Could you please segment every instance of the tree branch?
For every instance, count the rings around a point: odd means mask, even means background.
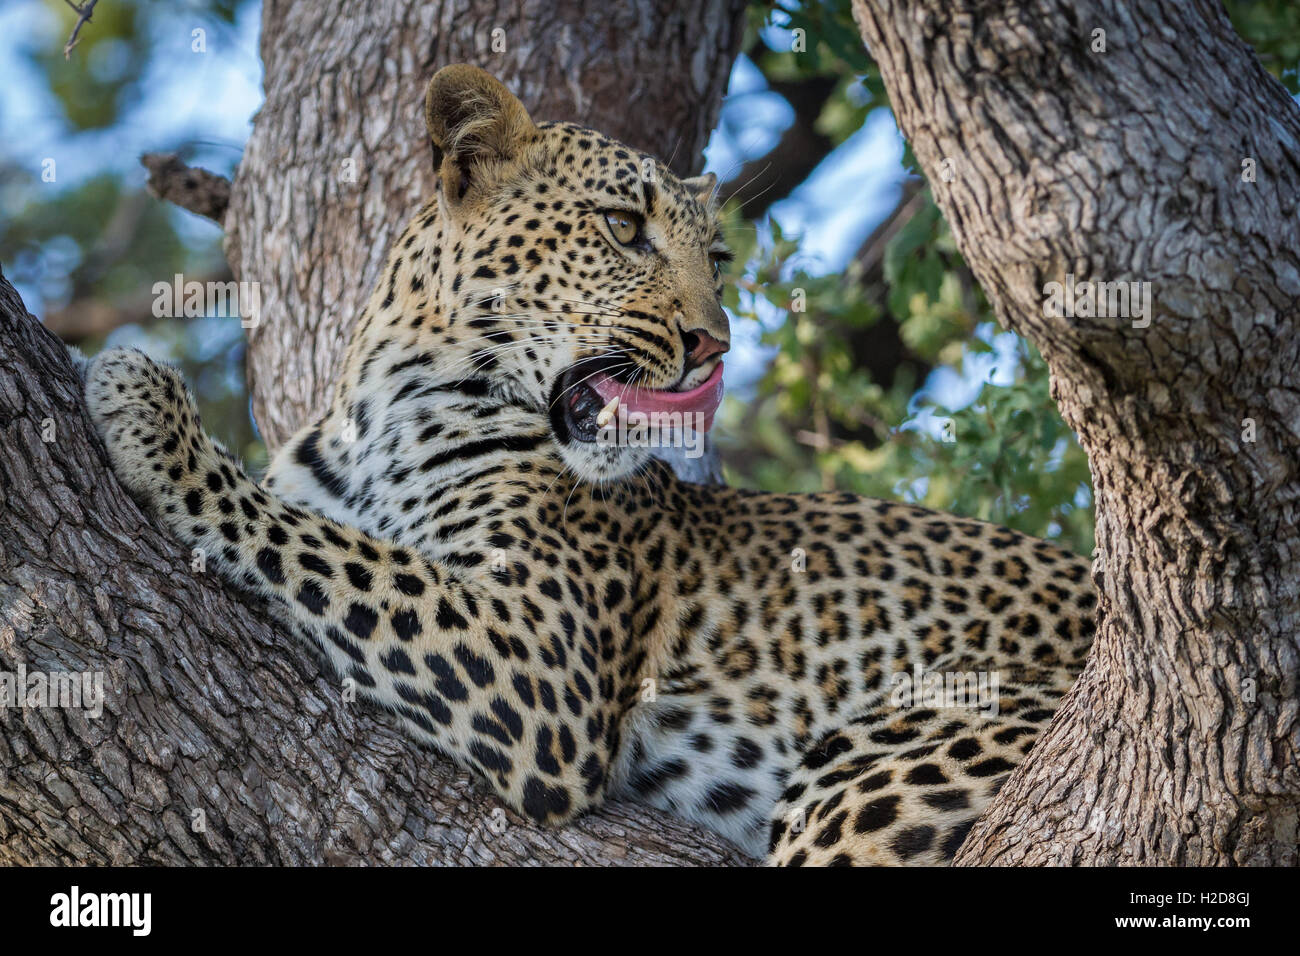
[[[142,155],[140,162],[150,173],[147,185],[149,192],[156,197],[211,220],[221,226],[230,200],[231,182],[223,177],[202,168],[188,166],[174,154],[151,153]]]
[[[66,59],[70,59],[71,53],[79,41],[79,35],[84,24],[89,23],[98,0],[85,0],[79,5],[69,0],[64,1],[79,15],[63,50]]]
[[[91,294],[76,298],[63,307],[46,313],[42,323],[65,343],[77,344],[89,339],[102,337],[119,327],[133,323],[145,326],[159,321],[153,314],[154,295],[150,292],[110,301],[105,301]],[[211,273],[194,277],[193,281],[205,286],[209,283],[225,283],[234,279],[227,266]]]

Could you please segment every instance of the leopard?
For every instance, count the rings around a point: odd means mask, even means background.
[[[994,524],[903,503],[838,492],[783,494],[680,479],[651,443],[611,437],[611,418],[671,414],[669,436],[711,428],[731,333],[722,297],[728,260],[716,175],[679,177],[655,157],[574,122],[536,122],[503,83],[477,67],[453,64],[434,73],[423,101],[436,188],[396,240],[371,296],[357,316],[328,405],[278,449],[260,483],[206,431],[180,372],[131,348],[104,349],[83,369],[86,403],[115,475],[148,515],[231,584],[261,599],[278,627],[434,751],[473,771],[519,819],[559,827],[608,801],[635,800],[712,830],[749,856],[773,865],[945,865],[1047,726],[1082,668],[1093,639],[1096,599],[1089,563],[1068,549]]]

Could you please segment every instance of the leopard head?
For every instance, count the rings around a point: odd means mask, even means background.
[[[673,427],[708,430],[721,397],[722,354],[729,348],[728,320],[720,304],[723,263],[730,259],[720,228],[712,174],[683,180],[654,158],[592,130],[566,123],[534,123],[521,103],[499,81],[478,68],[458,64],[438,71],[426,93],[426,118],[438,179],[440,299],[467,362],[501,389],[544,410],[566,463],[584,480],[612,480],[634,473],[651,452],[626,438],[644,423],[648,440],[678,440]]]

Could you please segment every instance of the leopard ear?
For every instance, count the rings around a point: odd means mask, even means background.
[[[431,78],[425,97],[426,123],[432,146],[434,163],[449,198],[456,202],[463,197],[484,165],[514,159],[536,128],[521,102],[499,81],[485,71],[471,65],[459,64],[442,68]]]
[[[712,171],[698,176],[681,180],[682,184],[695,199],[707,208],[714,208],[717,204],[716,188],[717,184],[717,177]]]

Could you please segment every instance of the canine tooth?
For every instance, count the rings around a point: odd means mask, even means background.
[[[596,418],[596,426],[603,429],[614,417],[617,413],[620,400],[618,395],[615,395],[603,409],[598,414]]]

